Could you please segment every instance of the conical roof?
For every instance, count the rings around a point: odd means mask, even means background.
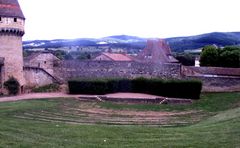
[[[0,0],[0,16],[5,17],[15,17],[25,19],[24,15],[23,15],[22,11],[18,2],[18,0]]]

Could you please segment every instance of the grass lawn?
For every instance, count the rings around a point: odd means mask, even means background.
[[[154,111],[177,111],[196,110],[202,110],[208,112],[214,112],[223,111],[230,108],[234,108],[237,103],[240,102],[240,93],[208,93],[206,94],[202,94],[200,100],[195,100],[193,104],[189,105],[172,105],[144,104],[130,104],[112,103],[110,102],[100,103],[101,107],[109,109],[124,110],[130,110],[132,109],[145,111],[149,110]]]
[[[7,147],[55,147],[59,148],[64,147],[127,147],[148,147],[201,147],[228,147],[232,148],[240,146],[240,93],[214,93],[212,94],[203,94],[201,100],[195,102],[191,105],[178,106],[168,105],[129,105],[123,104],[101,103],[84,102],[72,99],[49,99],[0,103],[0,147],[6,148]],[[188,124],[184,126],[173,126],[169,127],[141,125],[117,125],[111,124],[112,119],[122,118],[131,120],[134,117],[115,117],[113,114],[111,119],[105,114],[101,114],[93,113],[88,116],[83,110],[87,110],[90,108],[103,110],[111,109],[111,111],[149,111],[166,111],[175,112],[188,111],[192,110],[199,111],[206,115],[200,121]]]

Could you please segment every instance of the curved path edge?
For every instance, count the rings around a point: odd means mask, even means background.
[[[95,97],[99,95],[72,95],[64,93],[30,93],[28,94],[23,94],[15,96],[4,97],[0,97],[0,102],[10,102],[22,100],[42,99],[51,98],[73,98],[90,97]],[[150,95],[146,94],[130,93],[114,93],[116,94],[111,94],[103,95],[103,96],[115,98],[137,98],[135,99],[142,98],[147,98],[151,99],[159,97],[159,96]]]

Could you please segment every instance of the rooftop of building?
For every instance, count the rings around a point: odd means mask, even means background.
[[[25,18],[22,11],[20,6],[18,2],[18,0],[0,0],[0,17],[14,17],[18,18],[25,19]]]
[[[155,38],[153,39],[148,39],[147,42],[146,46],[138,55],[138,59],[144,61],[158,62],[165,63],[178,63],[178,60],[177,60],[172,56],[171,49],[167,42],[166,41],[162,39]],[[150,57],[152,58],[149,58]]]
[[[109,53],[105,52],[101,54],[109,58],[114,61],[133,61],[133,59],[129,56],[125,54],[119,53]]]
[[[36,58],[39,56],[48,54],[51,55],[57,59],[59,59],[57,57],[50,52],[44,51],[46,52],[39,52],[33,53],[30,55],[26,57],[24,57],[24,61],[27,62]]]

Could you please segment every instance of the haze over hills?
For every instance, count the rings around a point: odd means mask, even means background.
[[[104,46],[108,46],[117,48],[132,49],[142,49],[144,48],[146,44],[147,38],[143,38],[134,36],[122,35],[118,35],[114,36],[111,36],[97,39],[91,38],[68,39],[46,40],[42,40],[24,41],[23,44],[23,48],[25,49],[44,48],[56,48],[76,46],[82,46],[80,47],[89,46],[97,46],[95,47]],[[200,48],[206,45],[210,45],[214,44],[221,47],[221,46],[234,45],[240,45],[240,32],[212,32],[214,33],[210,33],[193,36],[181,37],[166,38],[167,41],[171,47],[173,51],[178,52],[182,52],[185,50],[191,50]]]

